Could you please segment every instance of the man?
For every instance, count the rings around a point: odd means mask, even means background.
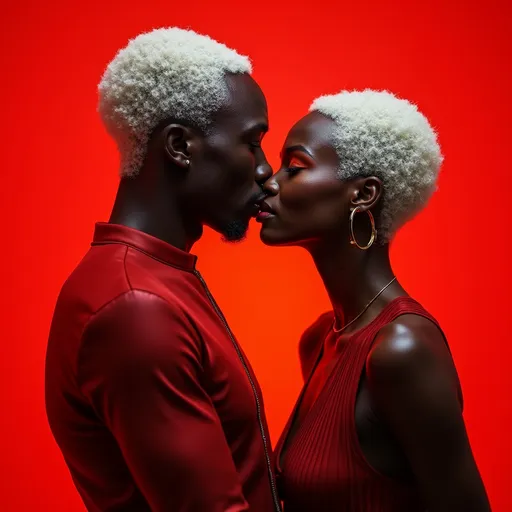
[[[260,145],[268,126],[266,99],[252,78],[250,60],[210,38],[176,28],[156,30],[133,39],[110,63],[100,84],[99,110],[107,129],[117,143],[121,158],[121,181],[109,224],[97,224],[91,249],[66,282],[59,296],[50,332],[46,370],[46,403],[50,426],[88,511],[227,512],[280,510],[270,465],[270,445],[260,389],[248,362],[200,274],[195,269],[196,258],[188,252],[206,224],[230,240],[241,240],[263,194],[260,186],[272,173]]]

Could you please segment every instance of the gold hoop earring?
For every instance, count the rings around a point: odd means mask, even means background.
[[[350,222],[349,221],[350,232],[350,244],[355,246],[361,250],[368,250],[372,246],[375,241],[377,237],[377,231],[375,225],[375,221],[373,215],[370,210],[365,210],[360,206],[351,209]],[[354,230],[354,221],[355,215],[360,211],[366,211],[369,217],[371,224],[372,231],[370,240],[366,246],[361,246],[356,240]]]

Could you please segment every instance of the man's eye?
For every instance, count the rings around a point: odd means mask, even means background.
[[[249,142],[249,146],[252,148],[261,148],[262,141],[265,135],[265,132],[263,132],[256,134],[256,133],[252,135],[253,139],[253,140]]]

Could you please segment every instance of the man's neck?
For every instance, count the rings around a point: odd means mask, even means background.
[[[176,200],[171,194],[165,196],[165,187],[157,187],[153,182],[150,187],[145,181],[138,176],[134,178],[125,178],[121,180],[109,222],[122,225],[136,229],[160,239],[179,249],[189,252],[194,244],[202,234],[202,229],[199,225],[195,230],[187,226]]]

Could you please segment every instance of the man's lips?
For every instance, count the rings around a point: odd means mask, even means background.
[[[259,206],[260,206],[260,211],[255,219],[260,222],[264,220],[274,216],[275,215],[275,211],[273,209],[266,201],[262,201]]]
[[[267,197],[266,194],[262,193],[262,194],[252,201],[252,203],[250,207],[251,215],[252,217],[256,217],[259,212],[260,212],[261,208],[261,204],[266,197]]]

